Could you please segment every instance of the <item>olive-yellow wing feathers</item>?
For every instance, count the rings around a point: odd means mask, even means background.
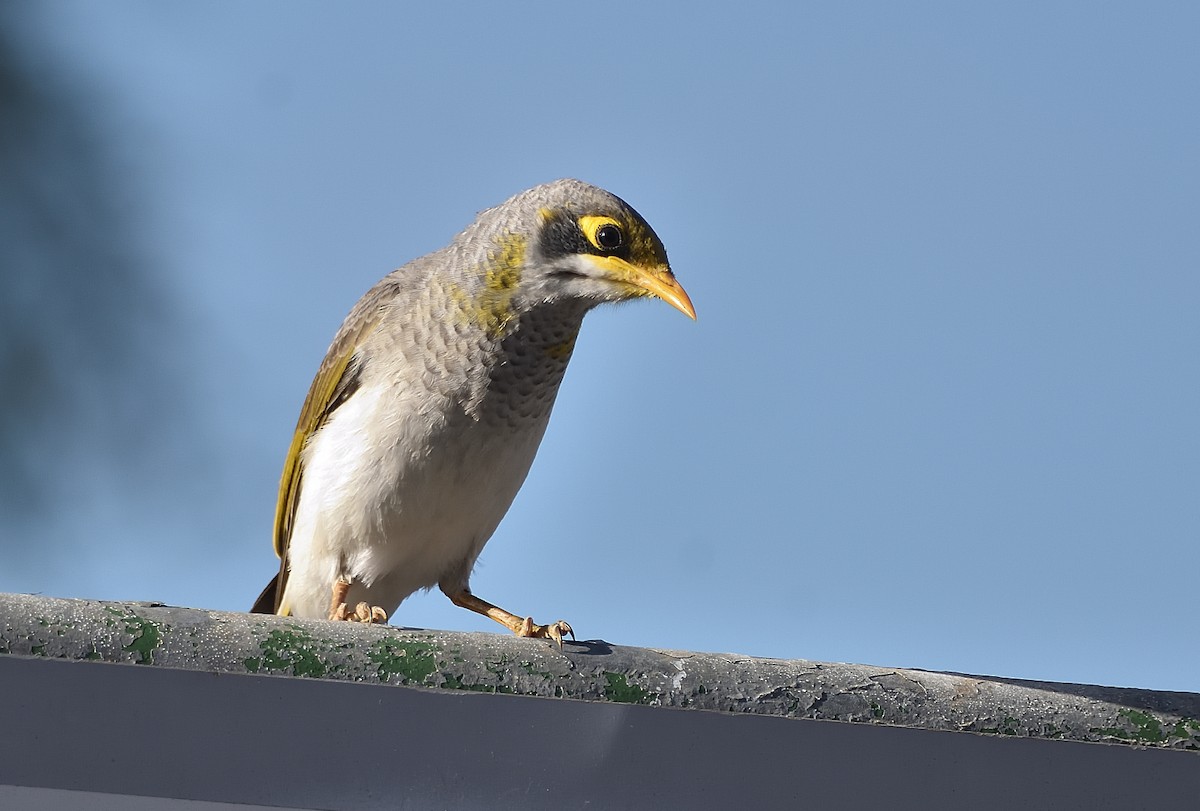
[[[359,301],[336,335],[321,364],[304,402],[285,461],[279,490],[274,522],[274,549],[280,560],[280,571],[258,598],[253,611],[272,613],[278,610],[288,572],[288,547],[303,477],[302,452],[307,442],[324,424],[333,412],[357,390],[361,379],[363,361],[358,351],[363,341],[378,325],[385,308],[395,294],[397,285],[393,279],[386,278]]]

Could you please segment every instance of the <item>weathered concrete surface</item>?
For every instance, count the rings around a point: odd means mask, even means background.
[[[612,646],[600,641],[567,642],[561,652],[548,641],[520,639],[501,634],[428,631],[168,607],[156,604],[95,602],[24,595],[0,595],[0,654],[85,661],[92,660],[208,672],[260,674],[623,703],[1027,737],[1200,751],[1200,694],[1025,681],[901,669]]]

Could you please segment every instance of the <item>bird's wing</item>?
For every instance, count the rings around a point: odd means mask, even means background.
[[[338,407],[348,400],[360,386],[363,363],[359,350],[366,339],[379,325],[386,306],[396,296],[397,284],[389,277],[369,291],[355,306],[335,337],[317,373],[304,402],[284,465],[278,497],[274,523],[274,549],[281,560],[278,578],[273,582],[275,610],[280,608],[288,573],[288,548],[301,489],[302,473],[302,452],[307,442],[324,424]]]

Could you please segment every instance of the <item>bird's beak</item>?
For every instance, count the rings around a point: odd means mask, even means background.
[[[696,313],[688,295],[677,281],[669,268],[665,265],[648,268],[637,266],[617,257],[592,257],[602,268],[606,277],[613,281],[637,288],[640,295],[650,295],[660,298],[692,319],[696,320]]]

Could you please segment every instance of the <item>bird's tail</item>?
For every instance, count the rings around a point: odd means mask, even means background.
[[[277,595],[280,576],[277,573],[271,580],[261,593],[250,610],[251,613],[270,614],[275,614],[277,607]]]

